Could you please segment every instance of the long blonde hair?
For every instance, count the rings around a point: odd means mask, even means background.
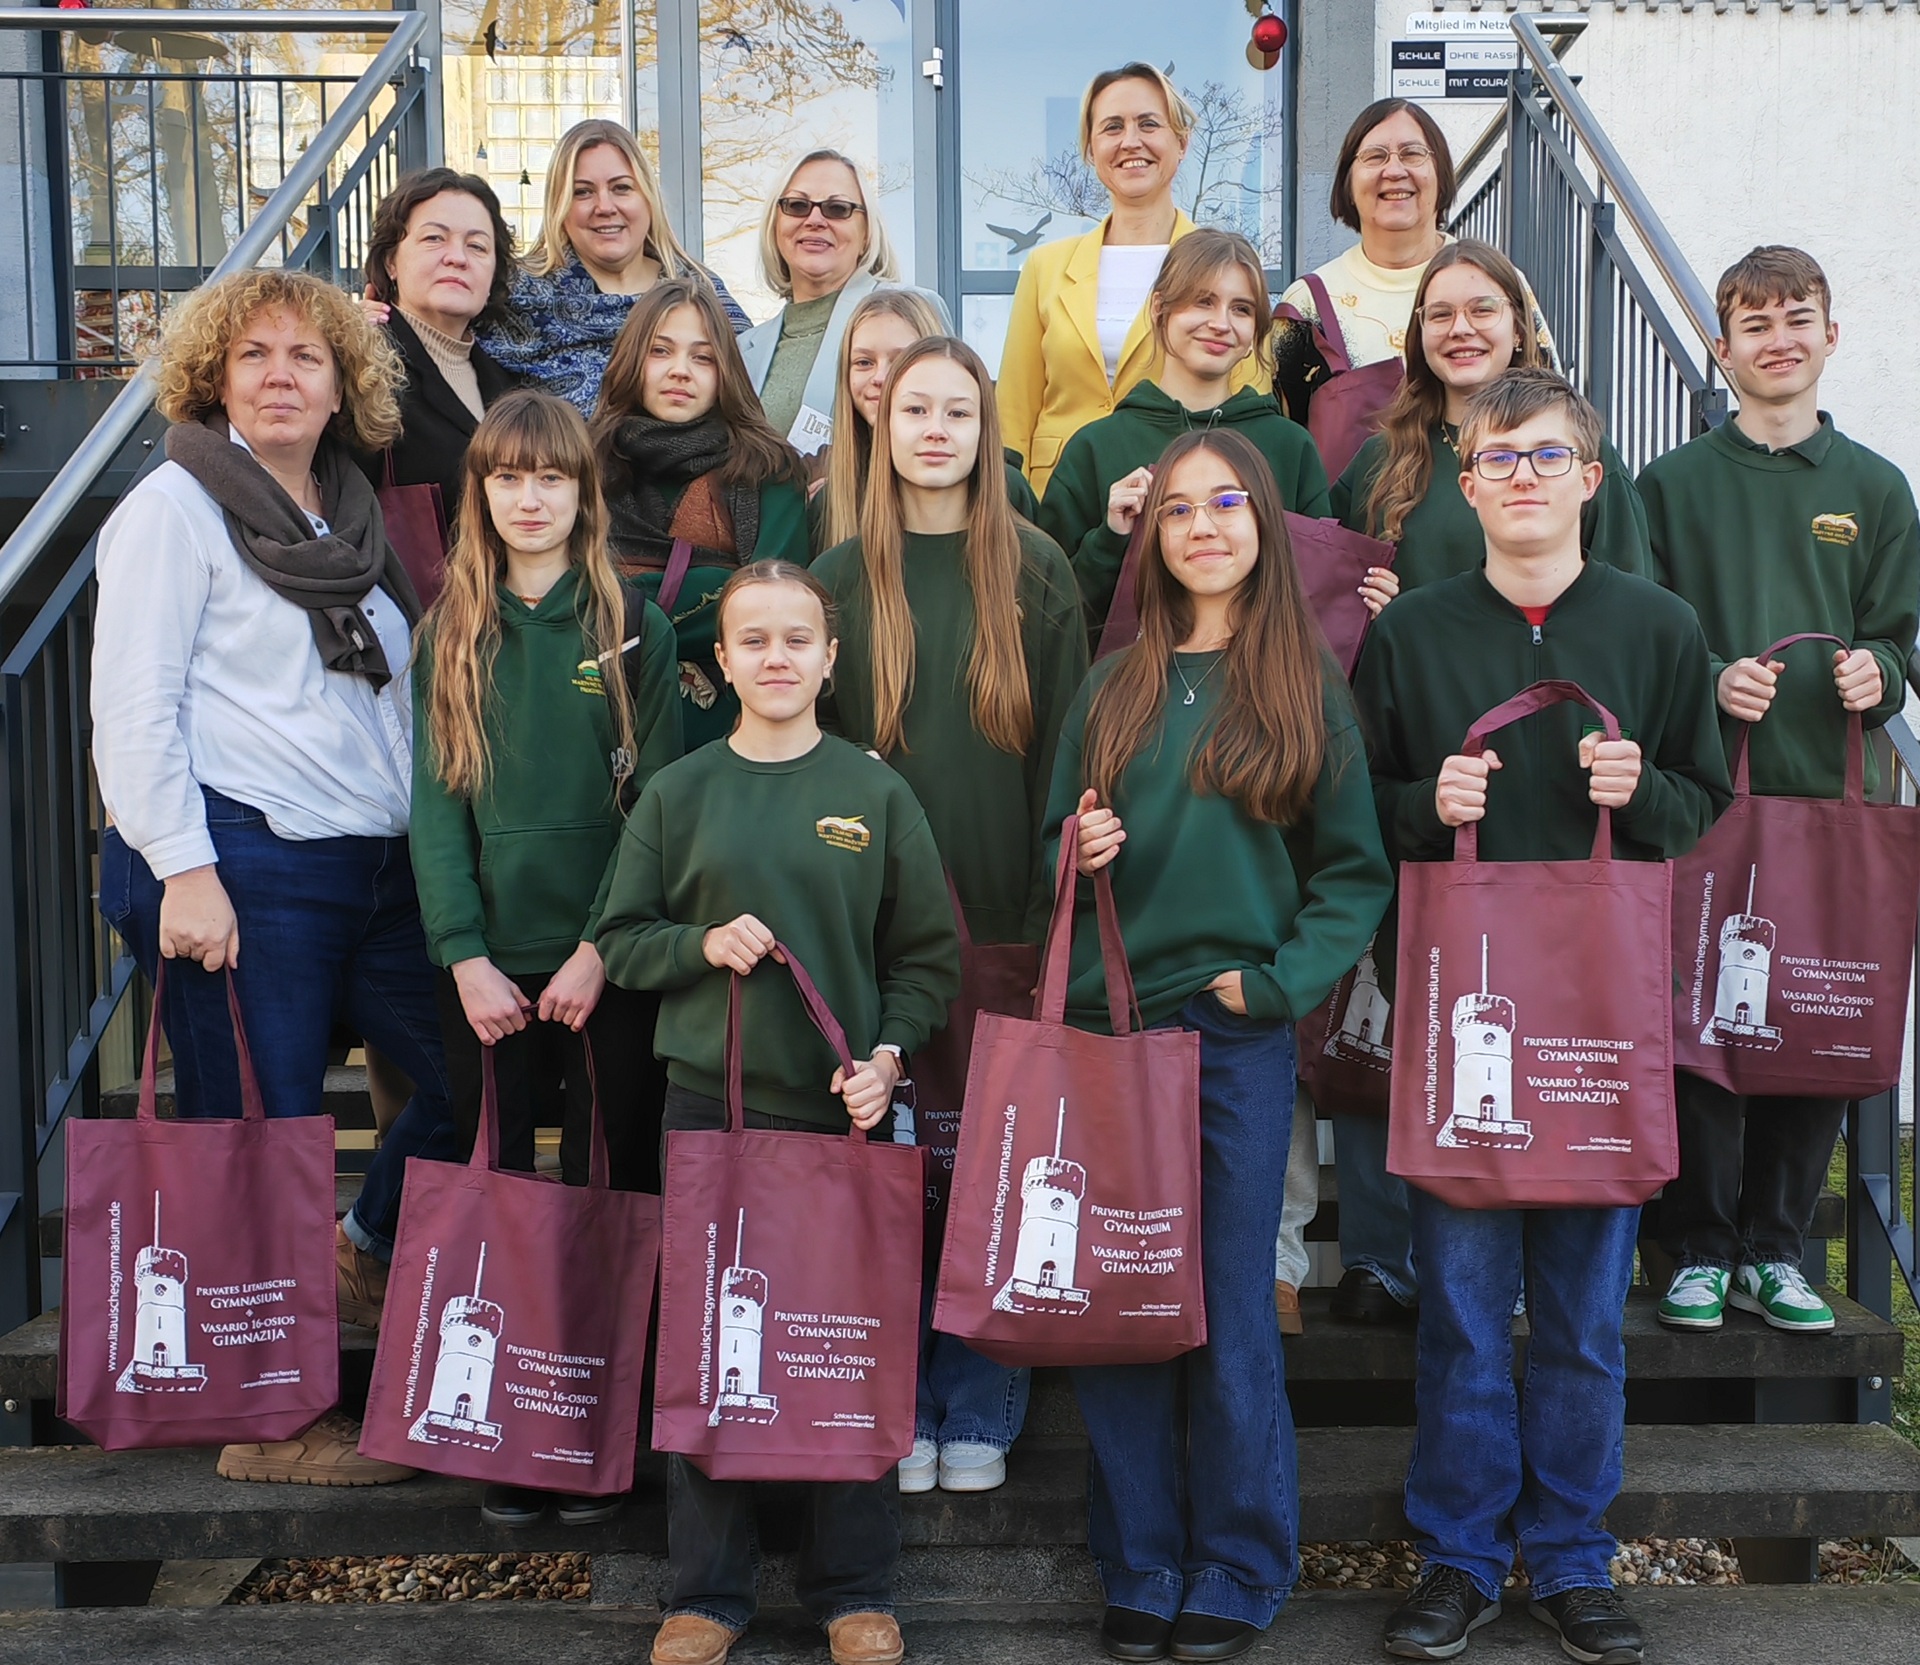
[[[573,125],[557,142],[548,165],[543,221],[538,241],[525,255],[525,269],[536,276],[547,276],[567,265],[574,252],[566,224],[570,211],[579,157],[587,150],[604,145],[616,149],[630,166],[651,220],[643,251],[658,262],[663,277],[676,278],[695,268],[694,263],[672,229],[657,174],[633,135],[620,123],[603,119],[589,119]]]
[[[918,289],[884,288],[871,292],[854,307],[841,340],[833,422],[833,441],[829,448],[825,476],[826,507],[823,548],[831,547],[859,535],[861,505],[870,469],[873,432],[850,392],[850,372],[855,337],[866,320],[878,316],[895,316],[909,325],[920,338],[943,336],[945,327],[932,303]]]
[[[953,337],[934,336],[912,344],[895,362],[883,392],[875,436],[886,434],[904,373],[923,358],[944,357],[959,365],[976,383],[980,414],[979,448],[968,486],[970,506],[963,561],[975,604],[975,631],[968,676],[974,725],[998,750],[1023,754],[1034,733],[1033,704],[1024,651],[1017,587],[1026,563],[1007,489],[993,384],[985,365],[973,348]],[[898,473],[889,442],[872,468],[861,511],[860,535],[869,625],[874,714],[873,746],[884,756],[904,749],[904,714],[913,694],[917,633],[905,591],[903,517]]]
[[[635,748],[634,712],[622,661],[628,595],[612,564],[606,541],[606,513],[594,453],[583,417],[565,400],[531,389],[509,393],[487,410],[466,450],[462,496],[441,592],[425,619],[420,639],[434,660],[426,709],[427,739],[437,775],[450,792],[472,800],[485,792],[492,763],[487,721],[494,695],[493,668],[502,634],[497,589],[507,570],[507,550],[490,513],[485,481],[497,469],[555,469],[579,484],[579,509],[568,544],[569,561],[582,571],[575,604],[587,655],[597,663],[618,750],[630,774]]]
[[[797,172],[815,161],[831,161],[843,165],[854,178],[855,190],[864,210],[867,238],[864,251],[854,270],[867,272],[879,281],[892,281],[898,277],[898,264],[878,208],[877,200],[861,167],[850,156],[830,148],[818,148],[799,157],[787,171],[780,188],[769,196],[762,214],[759,243],[760,264],[767,286],[784,300],[791,300],[793,294],[792,271],[779,249],[776,231],[779,198],[787,193]]]

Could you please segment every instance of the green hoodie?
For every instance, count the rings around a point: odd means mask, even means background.
[[[1430,440],[1434,471],[1426,494],[1405,519],[1393,564],[1403,593],[1480,566],[1485,554],[1485,540],[1478,518],[1459,488],[1460,461],[1452,439],[1437,430]],[[1603,440],[1600,455],[1604,476],[1596,494],[1581,509],[1581,545],[1588,557],[1628,572],[1647,576],[1650,566],[1646,512],[1626,466],[1610,444]],[[1377,434],[1366,441],[1331,492],[1332,512],[1347,528],[1380,537],[1367,507],[1374,480],[1386,457],[1386,440]]]
[[[605,902],[625,806],[681,749],[677,662],[672,628],[657,607],[645,601],[639,643],[626,649],[626,675],[633,694],[636,759],[619,795],[611,767],[615,739],[602,679],[577,616],[578,568],[571,568],[532,609],[503,586],[497,593],[501,628],[487,722],[492,771],[483,790],[473,800],[451,794],[440,780],[427,719],[433,672],[432,633],[423,634],[413,680],[415,743],[410,848],[430,958],[443,967],[484,956],[509,975],[553,972],[594,932]]]
[[[1270,464],[1285,510],[1315,519],[1331,515],[1328,480],[1308,430],[1288,420],[1273,396],[1247,387],[1210,412],[1190,411],[1149,380],[1131,389],[1111,414],[1086,425],[1069,440],[1049,480],[1040,509],[1040,525],[1069,556],[1077,578],[1090,635],[1097,638],[1109,609],[1128,541],[1106,524],[1108,497],[1113,484],[1138,467],[1154,464],[1174,439],[1191,430],[1232,429],[1250,441]]]
[[[1727,665],[1793,633],[1825,631],[1874,654],[1883,671],[1883,698],[1864,718],[1869,729],[1885,724],[1904,704],[1908,660],[1920,621],[1920,533],[1912,491],[1898,467],[1841,434],[1823,412],[1817,432],[1797,445],[1772,452],[1749,441],[1732,420],[1652,462],[1639,479],[1648,514],[1656,578],[1696,608],[1706,635],[1715,681]],[[1805,643],[1788,654],[1772,706],[1750,735],[1752,790],[1763,795],[1839,797],[1843,789],[1847,717],[1833,681],[1831,646]],[[1741,724],[1723,712],[1720,731],[1729,745]],[[1869,789],[1878,775],[1872,749],[1867,753]]]

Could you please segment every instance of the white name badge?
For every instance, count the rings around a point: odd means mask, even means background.
[[[832,435],[832,417],[803,402],[788,435],[788,440],[801,455],[810,457],[815,455],[830,442]]]

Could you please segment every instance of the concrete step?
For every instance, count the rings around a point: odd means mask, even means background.
[[[363,1606],[299,1605],[197,1609],[99,1609],[0,1616],[0,1657],[50,1665],[334,1665],[344,1659],[377,1661],[379,1665],[526,1665],[596,1665],[643,1658],[655,1626],[642,1612],[568,1603]],[[1791,1660],[1797,1665],[1911,1665],[1920,1619],[1920,1584],[1866,1587],[1633,1590],[1625,1600],[1649,1632],[1649,1658],[1688,1665],[1751,1665]],[[974,1607],[967,1617],[905,1619],[908,1658],[916,1665],[1089,1665],[1101,1659],[1092,1616],[1037,1616],[998,1605]],[[1376,1665],[1380,1630],[1395,1598],[1378,1594],[1309,1594],[1295,1598],[1245,1659],[1258,1665],[1307,1660],[1319,1665]],[[826,1654],[819,1630],[796,1617],[758,1621],[734,1649],[732,1659],[767,1665],[820,1665]],[[1471,1658],[1515,1664],[1561,1660],[1554,1638],[1516,1602],[1472,1640]]]
[[[0,1561],[113,1560],[454,1552],[506,1547],[659,1553],[664,1549],[664,1505],[657,1481],[650,1481],[617,1521],[569,1530],[551,1522],[516,1532],[486,1527],[477,1517],[478,1486],[429,1476],[398,1486],[351,1489],[233,1484],[216,1477],[212,1450],[106,1453],[78,1446],[0,1450]],[[1625,1486],[1607,1518],[1619,1535],[1786,1538],[1920,1533],[1920,1452],[1886,1427],[1870,1425],[1628,1427]],[[937,1492],[903,1500],[903,1535],[907,1544],[996,1548],[1072,1544],[1084,1541],[1086,1454],[1074,1443],[1029,1441],[1014,1450],[1005,1487],[973,1496]],[[1308,1540],[1391,1539],[1407,1534],[1401,1502],[1412,1431],[1395,1428],[1302,1429],[1298,1439],[1303,1535]]]

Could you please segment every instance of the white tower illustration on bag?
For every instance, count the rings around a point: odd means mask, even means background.
[[[1784,1043],[1782,1029],[1766,1024],[1770,979],[1770,965],[1776,939],[1775,922],[1753,913],[1757,866],[1751,867],[1746,912],[1729,915],[1722,923],[1719,939],[1719,964],[1714,1011],[1702,1034],[1702,1044],[1736,1046],[1769,1051],[1778,1049]]]
[[[154,1235],[152,1245],[142,1248],[135,1261],[136,1312],[134,1354],[116,1381],[116,1391],[134,1393],[185,1393],[202,1391],[208,1383],[205,1366],[188,1363],[185,1296],[189,1265],[183,1252],[162,1246],[160,1223],[161,1195],[154,1192]]]
[[[1338,1026],[1329,1032],[1323,1045],[1323,1054],[1332,1057],[1344,1057],[1374,1067],[1385,1068],[1391,1065],[1391,1048],[1385,1039],[1391,1007],[1380,986],[1372,938],[1355,970],[1355,978],[1339,1017]]]
[[[1531,1124],[1513,1117],[1513,1039],[1517,1020],[1515,1006],[1508,998],[1488,992],[1488,936],[1482,935],[1481,991],[1458,997],[1453,1008],[1454,1072],[1453,1109],[1437,1138],[1439,1147],[1471,1147],[1525,1150],[1533,1138]]]
[[[499,1305],[480,1297],[486,1245],[480,1244],[473,1295],[452,1297],[441,1311],[439,1347],[427,1406],[409,1430],[409,1440],[461,1446],[489,1452],[498,1449],[503,1439],[501,1424],[487,1419],[497,1348],[504,1324],[504,1311]]]
[[[735,1262],[726,1269],[721,1282],[716,1374],[721,1385],[708,1424],[716,1427],[723,1421],[771,1424],[779,1414],[778,1396],[760,1392],[765,1310],[770,1288],[765,1273],[744,1265],[744,1208],[739,1210]]]
[[[1027,1162],[1022,1181],[1022,1212],[1012,1275],[993,1300],[995,1310],[1013,1313],[1046,1312],[1077,1314],[1087,1310],[1088,1291],[1075,1285],[1080,1208],[1086,1189],[1086,1171],[1079,1163],[1061,1157],[1066,1100],[1060,1099],[1054,1153],[1035,1157]]]

